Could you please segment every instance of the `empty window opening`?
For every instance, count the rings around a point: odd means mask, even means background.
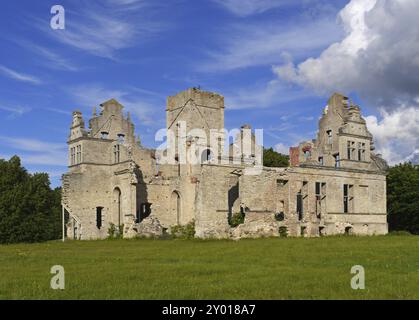
[[[279,188],[281,188],[287,186],[288,180],[281,179],[277,179],[276,181],[278,189]]]
[[[120,144],[124,144],[125,140],[125,135],[123,134],[119,134],[117,135],[118,139],[118,143]]]
[[[348,225],[345,229],[345,235],[353,235],[353,227],[349,226]]]
[[[347,141],[347,159],[350,160],[355,160],[355,155],[356,151],[355,146],[355,142],[351,141]]]
[[[316,182],[315,187],[316,208],[316,214],[319,219],[320,219],[322,214],[326,211],[326,183],[318,182]]]
[[[141,203],[140,208],[140,214],[138,218],[137,216],[138,221],[140,222],[144,220],[146,218],[151,214],[151,203],[145,202],[147,203]]]
[[[345,184],[344,183],[343,190],[343,201],[344,213],[352,213],[353,211],[353,185]]]
[[[101,139],[108,139],[108,137],[109,133],[106,131],[102,131],[101,134]]]
[[[324,158],[323,157],[319,157],[318,160],[321,166],[325,165],[324,164]]]
[[[114,150],[114,163],[119,163],[120,161],[120,146],[121,145],[117,144],[116,145],[115,144],[113,148]]]
[[[206,149],[202,152],[201,157],[201,163],[205,163],[212,160],[213,156],[211,151],[210,149]]]
[[[76,162],[75,149],[73,146],[70,151],[71,155],[71,159],[70,161],[71,165],[75,165]]]
[[[339,154],[335,154],[337,155],[334,155],[335,161],[335,166],[336,168],[340,168],[340,158]]]
[[[332,136],[332,130],[328,130],[326,131],[327,137],[327,144],[332,144],[333,141]]]
[[[366,150],[365,143],[358,143],[358,160],[361,161],[365,161],[365,154]]]
[[[102,213],[103,207],[97,207],[96,210],[96,225],[98,229],[101,229],[102,225]]]
[[[82,152],[81,145],[78,145],[77,148],[77,152],[76,157],[77,155],[76,162],[77,164],[81,163],[82,159]]]
[[[319,228],[319,236],[324,236],[325,234],[325,228],[326,227],[322,226],[320,227]]]
[[[298,221],[299,220],[301,221],[303,218],[303,213],[304,215],[303,208],[303,196],[300,190],[297,194],[297,200],[296,198],[297,203],[297,207],[296,209],[298,217]]]

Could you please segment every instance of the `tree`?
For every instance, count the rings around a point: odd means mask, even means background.
[[[403,230],[415,234],[419,234],[419,165],[414,165],[410,163],[405,163],[390,168],[387,179],[387,202],[389,218],[389,227],[390,231],[399,231]]]
[[[269,148],[269,149],[264,148],[263,151],[263,165],[267,167],[288,167],[289,165],[289,156],[281,154],[273,150],[273,148]]]
[[[0,243],[35,242],[50,240],[59,238],[61,234],[61,216],[60,203],[61,193],[59,188],[51,190],[48,174],[44,173],[29,174],[21,165],[19,157],[15,156],[8,161],[0,159]]]

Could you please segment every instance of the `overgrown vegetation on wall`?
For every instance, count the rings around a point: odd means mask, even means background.
[[[35,242],[57,239],[61,238],[61,213],[60,204],[61,192],[60,188],[53,190],[50,187],[49,174],[43,173],[30,174],[21,165],[20,157],[14,156],[8,161],[0,159],[0,243]]]
[[[267,167],[287,167],[289,164],[289,156],[281,154],[273,150],[273,148],[265,149],[264,147],[263,152],[263,165]]]
[[[405,163],[390,168],[387,180],[387,204],[389,217],[388,218],[390,231],[408,231],[414,234],[419,234],[419,165],[414,165],[410,163]]]

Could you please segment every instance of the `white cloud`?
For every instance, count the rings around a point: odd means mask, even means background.
[[[217,51],[211,51],[207,52],[209,59],[198,66],[198,70],[214,72],[215,71],[228,71],[243,68],[275,64],[282,60],[289,60],[291,56],[295,58],[299,58],[323,49],[333,42],[341,38],[343,32],[336,27],[335,19],[322,18],[317,20],[310,20],[301,21],[297,24],[283,23],[274,22],[274,23],[243,24],[232,26],[228,31],[224,32],[220,41],[220,47],[224,49]]]
[[[250,15],[262,13],[271,9],[285,6],[296,3],[298,0],[212,0],[216,3],[222,6],[229,11],[234,14],[242,17]]]
[[[383,109],[381,113],[382,119],[380,120],[375,116],[370,116],[366,117],[367,124],[368,128],[373,135],[376,147],[376,152],[381,153],[383,156],[391,165],[406,161],[417,160],[419,151],[419,109],[412,107],[402,107],[394,111],[388,112]]]
[[[18,72],[2,65],[0,65],[0,73],[1,73],[10,78],[18,81],[32,83],[30,84],[35,84],[37,85],[41,83],[41,80],[34,76]]]
[[[163,106],[159,109],[155,108],[154,102],[150,102],[149,98],[144,97],[143,95],[150,96],[150,93],[142,93],[140,88],[134,88],[131,90],[123,90],[111,89],[109,90],[101,85],[97,84],[91,84],[87,85],[83,85],[71,88],[69,92],[80,105],[87,108],[92,108],[112,98],[116,99],[118,101],[125,107],[125,111],[129,111],[140,119],[143,124],[150,125],[157,124],[153,117],[156,112],[161,116],[165,110]]]
[[[25,164],[37,165],[66,166],[68,161],[67,158],[67,147],[65,143],[52,143],[30,138],[0,136],[0,145],[14,151],[18,151],[19,156]]]
[[[339,18],[346,33],[346,37],[341,41],[332,44],[317,57],[307,59],[296,66],[290,62],[284,65],[275,67],[274,71],[282,78],[314,90],[318,93],[328,95],[334,91],[355,92],[365,99],[379,107],[391,109],[402,104],[419,105],[419,31],[417,27],[417,12],[419,12],[419,1],[411,0],[352,0],[339,14]]]
[[[286,146],[286,145],[282,143],[279,143],[275,145],[274,149],[275,151],[285,155],[288,155],[289,153],[289,146]]]
[[[20,116],[26,113],[31,111],[31,108],[27,107],[20,106],[20,105],[13,107],[2,105],[0,105],[0,110],[6,111],[10,113],[9,119],[10,118],[14,118],[12,117]]]
[[[291,88],[276,80],[272,80],[266,84],[254,85],[247,88],[241,88],[234,90],[224,90],[225,102],[226,106],[229,110],[240,109],[246,109],[267,108],[279,105],[288,102],[306,98],[311,95],[303,90],[296,88]]]

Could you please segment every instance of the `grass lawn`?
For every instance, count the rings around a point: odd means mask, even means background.
[[[391,299],[419,299],[419,236],[380,236],[376,237],[335,237],[306,239],[298,238],[246,240],[239,241],[163,240],[120,240],[51,242],[39,244],[25,244],[0,246],[0,299]],[[65,269],[65,290],[50,290],[50,268],[54,265],[62,265]],[[350,272],[352,265],[362,265],[365,269],[365,290],[352,290],[350,284],[352,276]]]

